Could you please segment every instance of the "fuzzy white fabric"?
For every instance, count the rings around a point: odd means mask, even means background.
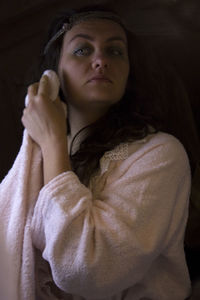
[[[184,148],[176,138],[164,133],[151,134],[142,141],[120,145],[113,150],[105,153],[100,162],[100,168],[97,174],[91,178],[89,188],[83,185],[72,171],[60,174],[43,187],[42,160],[40,149],[32,142],[25,129],[21,148],[12,168],[0,185],[0,265],[0,283],[8,283],[0,292],[0,300],[55,300],[59,299],[80,300],[182,300],[188,296],[190,291],[190,282],[184,254],[183,241],[188,212],[188,206],[191,180],[189,163]],[[41,264],[44,264],[44,273],[40,272]],[[52,277],[52,282],[45,282],[46,278]]]
[[[33,208],[43,183],[41,165],[41,156],[40,149],[32,142],[25,129],[24,133],[22,146],[13,166],[0,185],[0,221],[1,243],[6,250],[7,267],[6,270],[8,272],[9,284],[9,289],[5,290],[6,296],[5,300],[28,300],[26,299],[34,300],[33,292],[34,280],[34,255],[31,238],[30,224]],[[0,299],[2,299],[1,292],[0,290]],[[4,278],[4,273],[0,275]]]
[[[31,233],[30,227],[33,210],[40,190],[43,185],[42,158],[40,148],[32,141],[25,128],[23,135],[22,145],[14,163],[11,169],[0,185],[0,250],[0,261],[1,265],[0,274],[0,282],[3,283],[0,287],[0,300],[35,300],[34,289],[34,250],[32,246]],[[53,101],[58,95],[59,83],[57,76],[53,71],[47,70],[44,74],[48,76],[50,85],[50,97]],[[29,100],[27,96],[25,100],[25,106]],[[1,266],[4,262],[4,267]]]
[[[183,147],[177,139],[170,135],[161,132],[156,134],[151,134],[143,140],[127,144],[121,144],[112,151],[105,153],[100,162],[100,168],[98,173],[92,177],[89,187],[84,186],[73,172],[69,171],[59,175],[41,189],[34,211],[32,222],[32,236],[34,245],[39,249],[36,262],[37,276],[37,300],[57,299],[76,300],[183,300],[190,295],[190,281],[186,263],[183,244],[184,234],[188,213],[188,206],[190,190],[190,169],[188,159]]]

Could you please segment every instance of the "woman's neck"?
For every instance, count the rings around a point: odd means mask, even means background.
[[[95,109],[79,110],[77,109],[73,106],[69,104],[68,105],[67,109],[68,113],[68,118],[70,126],[70,133],[68,137],[69,138],[73,139],[74,136],[83,128],[88,126],[96,121],[103,116],[106,112],[105,110]]]
[[[73,106],[69,104],[68,103],[67,109],[68,119],[70,127],[70,132],[68,135],[68,149],[70,149],[73,139],[78,132],[82,129],[88,126],[98,120],[101,116],[105,114],[105,110],[103,113],[102,111],[100,112],[96,110],[92,110],[82,111],[77,109]],[[83,137],[82,135],[77,138],[77,140],[76,144],[81,142],[82,138],[85,137],[86,132],[84,131]]]

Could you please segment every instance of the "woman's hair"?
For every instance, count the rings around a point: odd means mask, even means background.
[[[105,115],[90,126],[90,133],[82,142],[78,151],[74,154],[70,153],[72,165],[73,169],[83,183],[88,184],[90,176],[98,169],[100,159],[103,155],[105,151],[109,151],[122,142],[129,142],[142,139],[150,133],[155,132],[162,131],[173,135],[179,139],[185,147],[189,157],[192,169],[192,171],[199,157],[198,151],[199,147],[198,140],[195,130],[191,108],[183,84],[173,68],[165,65],[163,60],[158,58],[158,53],[155,54],[146,39],[137,36],[132,32],[124,28],[128,41],[128,50],[130,66],[130,72],[125,92],[121,100],[112,106]],[[38,77],[42,74],[45,69],[57,70],[63,37],[63,35],[51,44],[46,54],[41,54],[41,60]],[[64,23],[68,21],[70,17],[77,13],[97,10],[115,12],[105,6],[92,6],[73,11],[68,11],[61,14],[52,22],[45,45],[62,27]],[[60,95],[62,100],[66,101],[61,90]]]

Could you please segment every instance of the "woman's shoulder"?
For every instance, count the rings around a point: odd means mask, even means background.
[[[143,171],[149,174],[156,170],[156,172],[163,170],[167,170],[173,173],[182,174],[188,174],[190,177],[190,165],[188,157],[183,145],[176,137],[167,133],[161,132],[153,133],[148,135],[144,138],[139,140],[127,143],[122,143],[117,146],[112,150],[105,153],[100,161],[100,175],[104,174],[106,171],[110,171],[106,174],[124,174],[128,170],[132,173]]]
[[[130,155],[133,152],[135,152],[135,148],[138,148],[138,150],[143,151],[151,151],[155,149],[159,149],[169,154],[170,155],[176,154],[187,155],[185,149],[183,145],[179,140],[179,139],[172,135],[164,132],[158,131],[160,132],[148,134],[144,139],[136,141],[133,142],[128,144],[129,152]]]
[[[155,152],[158,156],[158,154],[168,156],[179,156],[187,158],[187,154],[184,147],[180,141],[174,136],[170,134],[164,132],[158,131],[160,132],[148,134],[145,138],[139,140],[131,141],[133,142],[122,143],[117,146],[112,150],[105,153],[104,158],[111,160],[123,160],[128,158],[134,155],[141,155],[150,152]]]
[[[129,157],[135,160],[136,158],[141,157],[147,161],[150,165],[163,162],[167,162],[170,164],[180,168],[181,169],[190,169],[190,165],[188,156],[186,151],[183,145],[179,139],[172,135],[164,132],[159,132],[147,135],[140,143],[130,143],[128,147]]]
[[[171,165],[175,164],[181,169],[190,169],[188,157],[183,145],[176,137],[167,133],[161,132],[154,133],[148,134],[145,138],[125,143],[121,143],[113,149],[104,153],[104,154],[100,161],[100,166],[101,174],[108,170],[111,165],[115,168],[126,168],[129,166],[135,166],[136,164],[146,168],[150,168],[156,165],[159,165],[165,162],[170,163]]]

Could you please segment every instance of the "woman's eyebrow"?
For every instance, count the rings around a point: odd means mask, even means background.
[[[81,37],[89,40],[92,41],[94,40],[92,37],[87,34],[79,33],[81,34],[77,34],[68,42],[70,43],[75,39],[79,37]]]
[[[114,36],[112,37],[111,37],[106,40],[107,42],[114,41],[122,41],[126,46],[127,44],[127,43],[125,39],[119,36]]]
[[[80,34],[76,34],[69,42],[70,43],[77,38],[82,37],[80,38],[84,38],[91,41],[94,41],[94,38],[87,34],[81,33]],[[114,41],[121,41],[127,45],[127,43],[125,39],[120,36],[114,36],[109,38],[105,41],[107,42]]]

